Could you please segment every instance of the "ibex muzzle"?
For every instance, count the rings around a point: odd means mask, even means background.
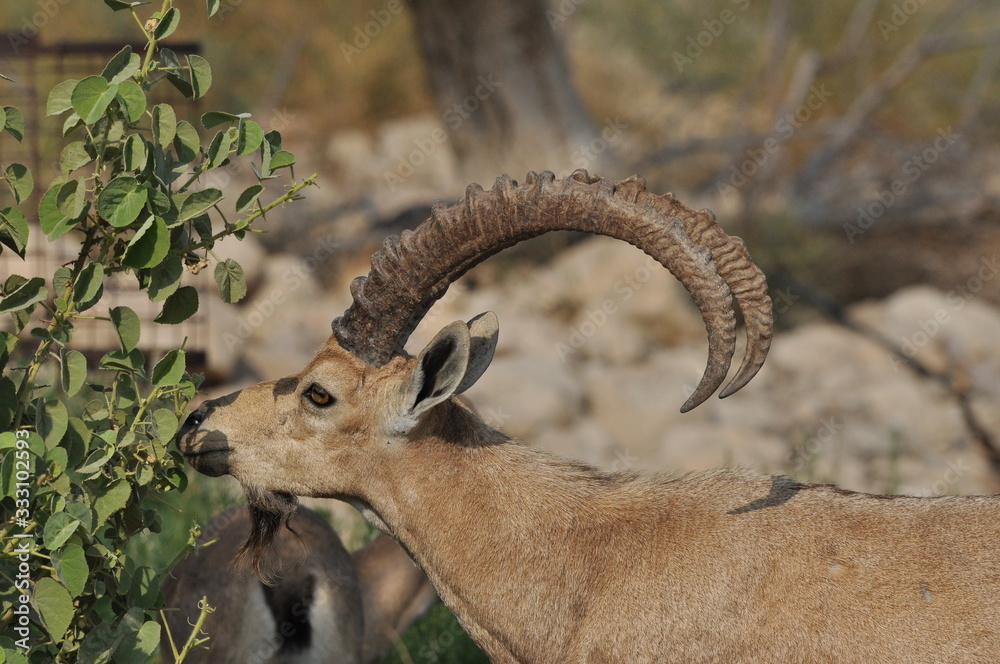
[[[550,230],[581,230],[625,239],[658,260],[684,284],[701,310],[710,340],[706,374],[682,410],[696,406],[721,387],[735,347],[734,298],[742,311],[748,334],[747,355],[722,397],[744,386],[761,367],[769,346],[773,314],[764,279],[740,240],[724,234],[708,211],[694,212],[669,196],[650,195],[638,176],[616,183],[579,172],[564,180],[530,173],[523,187],[503,176],[489,193],[474,185],[454,207],[440,207],[415,231],[389,240],[373,258],[370,276],[352,283],[353,305],[334,324],[334,333],[303,372],[206,404],[185,427],[179,445],[196,467],[211,474],[230,473],[245,486],[257,524],[245,548],[256,560],[294,504],[291,494],[337,497],[354,503],[371,522],[397,539],[423,567],[442,598],[494,662],[783,662],[1000,662],[1000,497],[922,499],[865,495],[778,478],[726,472],[671,477],[608,473],[520,446],[486,425],[452,396],[471,386],[487,367],[497,341],[493,315],[447,325],[415,359],[402,349],[418,321],[456,278],[500,249]]]

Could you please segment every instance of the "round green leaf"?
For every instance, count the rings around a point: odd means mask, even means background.
[[[43,532],[43,540],[45,547],[52,551],[58,550],[74,533],[80,524],[80,521],[66,512],[55,512],[50,516],[45,525]]]
[[[4,106],[3,110],[6,116],[4,129],[14,137],[18,142],[22,141],[25,129],[25,121],[23,115],[19,109],[11,106]]]
[[[229,156],[229,152],[232,146],[232,142],[228,131],[219,131],[213,139],[208,150],[207,156],[209,161],[208,170],[216,168],[222,165]]]
[[[172,439],[177,431],[179,424],[178,418],[173,411],[165,408],[160,408],[153,413],[153,420],[155,424],[158,438],[163,441],[168,441]]]
[[[97,517],[97,526],[99,527],[104,524],[111,515],[125,507],[131,494],[131,488],[129,484],[126,480],[122,479],[114,482],[98,494],[94,499],[92,503]]]
[[[57,295],[58,296],[63,297],[67,296],[66,290],[70,287],[70,283],[72,275],[72,271],[67,266],[64,266],[57,268],[53,275],[52,282],[53,288]]]
[[[72,93],[79,82],[77,79],[70,79],[55,86],[51,91],[48,97],[46,111],[48,116],[57,115],[73,108],[71,99]]]
[[[27,221],[23,213],[16,208],[10,207],[0,210],[0,243],[14,250],[23,260],[30,230]]]
[[[130,9],[133,7],[150,4],[150,1],[141,1],[125,2],[121,0],[104,0],[104,3],[114,11]]]
[[[175,136],[177,125],[176,115],[172,107],[167,104],[161,103],[154,107],[152,114],[152,130],[154,142],[165,149]]]
[[[142,369],[144,365],[144,358],[141,352],[137,348],[130,351],[109,351],[102,356],[99,362],[99,368],[108,370],[119,371],[138,371]]]
[[[0,128],[2,128],[6,126],[6,112],[1,106],[0,108]]]
[[[181,203],[178,217],[178,221],[187,221],[203,213],[219,202],[223,197],[222,193],[219,189],[211,188],[195,192],[190,195]]]
[[[16,391],[16,387],[12,381],[6,376],[0,376],[0,428],[4,428],[8,427],[13,419],[17,402]],[[4,488],[0,485],[0,489]]]
[[[281,168],[292,166],[295,162],[295,158],[293,154],[284,150],[279,150],[273,154],[271,159],[270,168],[272,171]]]
[[[89,76],[78,83],[73,90],[71,97],[72,107],[87,126],[96,123],[104,114],[110,104],[118,93],[118,85],[109,83],[103,76]]]
[[[128,600],[130,606],[148,609],[154,605],[158,597],[160,590],[157,576],[152,568],[145,566],[140,566],[135,571],[132,577],[132,582],[128,592]]]
[[[145,205],[148,195],[147,189],[140,186],[138,182],[134,177],[126,176],[118,176],[110,182],[101,192],[97,201],[97,208],[100,215],[115,227],[124,227],[135,221]]]
[[[119,306],[110,310],[109,314],[123,349],[125,352],[129,352],[135,348],[139,341],[140,337],[140,320],[136,313],[128,307],[124,306]]]
[[[89,574],[89,569],[83,549],[78,544],[68,543],[60,549],[52,553],[52,561],[57,577],[66,587],[74,598],[80,595],[84,590]]]
[[[5,169],[5,177],[17,203],[20,203],[28,198],[34,189],[34,183],[33,178],[28,168],[22,164],[18,163],[12,163]]]
[[[129,136],[125,143],[123,154],[125,170],[132,171],[140,171],[145,168],[148,158],[148,153],[145,140],[139,134],[134,134]]]
[[[222,298],[226,303],[236,303],[246,295],[247,289],[244,272],[241,266],[235,260],[228,259],[217,264],[214,271],[215,280]]]
[[[138,72],[141,66],[141,61],[138,55],[133,53],[131,46],[127,45],[113,57],[103,71],[102,76],[110,83],[119,83],[131,77]]]
[[[104,270],[104,265],[97,262],[91,262],[86,265],[81,272],[73,288],[73,296],[75,301],[79,303],[85,303],[89,302],[97,295],[103,284]]]
[[[183,164],[189,163],[197,157],[201,147],[199,135],[196,128],[189,122],[182,120],[177,124],[175,137],[173,142],[174,148],[178,161]]]
[[[118,84],[118,95],[124,103],[125,108],[130,123],[136,123],[141,119],[147,108],[147,104],[146,97],[140,85],[131,80],[125,80]]]
[[[40,400],[35,403],[44,403],[44,407],[39,409],[40,411],[37,417],[36,428],[39,435],[43,437],[46,447],[51,447],[58,443],[66,433],[68,422],[68,412],[66,406],[62,401],[53,399],[44,402]]]
[[[157,24],[154,32],[154,36],[157,41],[165,39],[175,31],[180,21],[180,11],[175,8],[170,8]]]
[[[77,219],[82,213],[86,204],[86,185],[82,178],[70,180],[61,186],[56,197],[56,205],[60,213],[68,218]]]
[[[248,188],[241,193],[237,200],[236,206],[236,210],[239,214],[245,212],[257,201],[264,189],[262,185],[256,184]]]
[[[151,301],[156,302],[164,300],[177,291],[183,271],[181,257],[173,257],[154,267],[150,271],[150,279],[147,291]]]
[[[201,120],[202,124],[205,129],[210,129],[220,124],[235,122],[244,119],[249,118],[251,114],[247,113],[235,114],[218,111],[211,111],[202,115]]]
[[[33,602],[49,634],[56,643],[61,642],[65,633],[69,626],[74,614],[74,609],[71,595],[68,589],[50,577],[40,578],[35,585],[32,595]]]
[[[155,621],[145,621],[137,632],[126,634],[114,652],[115,664],[145,664],[157,649],[159,644],[161,629],[160,624]]]
[[[185,369],[185,351],[181,350],[170,350],[154,367],[152,373],[151,380],[154,385],[158,387],[167,387],[175,385],[180,381]]]
[[[199,302],[197,290],[190,286],[185,286],[178,289],[166,299],[161,313],[153,321],[164,324],[177,324],[191,317],[198,310]]]
[[[0,302],[0,313],[5,313],[22,310],[48,297],[48,291],[45,287],[45,279],[38,277],[34,277],[24,283],[4,297]]]
[[[136,268],[150,267],[159,263],[168,253],[170,246],[170,232],[162,218],[158,217],[150,217],[140,228],[129,243],[122,261],[125,265]]]
[[[69,135],[75,129],[83,124],[83,121],[77,113],[73,112],[65,119],[62,129],[62,136],[65,137]]]
[[[64,350],[62,357],[62,370],[61,375],[63,388],[68,396],[73,396],[81,389],[86,377],[87,367],[86,358],[81,352],[74,350]]]
[[[50,241],[56,239],[70,230],[75,224],[75,219],[68,217],[60,211],[57,201],[61,188],[67,181],[65,177],[56,177],[39,202],[39,219],[41,228]]]
[[[64,175],[68,175],[75,170],[84,166],[93,161],[94,157],[88,150],[85,141],[75,141],[66,145],[63,149],[60,156],[60,168]]]
[[[211,86],[213,78],[211,68],[207,60],[197,55],[188,55],[187,60],[190,71],[193,98],[197,99],[205,95]]]
[[[207,0],[207,9],[209,18],[213,17],[216,14],[220,7],[220,0]]]
[[[258,175],[259,180],[271,176],[271,164],[273,149],[270,143],[266,140],[261,143],[261,160],[260,171]],[[253,165],[256,171],[256,167]]]
[[[248,120],[241,122],[238,129],[237,154],[241,156],[252,152],[258,149],[263,141],[264,133],[261,127],[255,122]]]

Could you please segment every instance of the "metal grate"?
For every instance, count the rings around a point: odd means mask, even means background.
[[[0,255],[0,280],[14,272],[28,277],[39,276],[50,279],[57,268],[77,257],[80,239],[69,233],[54,242],[47,242],[37,223],[38,201],[53,179],[61,174],[58,166],[60,151],[67,141],[62,138],[63,117],[46,117],[47,92],[58,83],[100,73],[111,58],[124,47],[126,43],[62,43],[47,45],[35,39],[18,46],[0,39],[0,71],[15,82],[0,81],[0,105],[18,107],[25,116],[26,134],[21,144],[6,135],[0,142],[0,164],[23,163],[30,168],[35,180],[35,190],[31,200],[20,206],[29,220],[30,237],[24,262],[9,250]],[[205,367],[209,336],[207,326],[213,295],[208,280],[185,274],[184,283],[198,288],[201,306],[193,317],[178,325],[161,325],[153,322],[163,303],[151,303],[130,275],[116,275],[106,280],[104,298],[94,310],[94,315],[105,315],[108,308],[123,305],[133,308],[142,323],[141,348],[151,360],[171,348],[178,347],[185,338],[189,368],[197,371]],[[80,320],[75,325],[74,346],[89,355],[98,355],[119,345],[110,325],[99,321]],[[180,117],[198,117],[198,104],[173,92],[169,85],[155,87],[151,103],[168,102],[177,110]],[[169,44],[178,55],[200,53],[198,42]],[[12,206],[13,200],[5,187],[0,187],[0,207]],[[132,44],[133,51],[143,53],[145,44]]]

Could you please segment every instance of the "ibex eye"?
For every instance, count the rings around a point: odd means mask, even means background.
[[[311,402],[317,406],[324,407],[331,405],[335,402],[335,398],[322,388],[315,384],[313,384],[306,390],[305,395]]]

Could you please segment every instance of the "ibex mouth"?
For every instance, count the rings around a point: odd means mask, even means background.
[[[206,440],[196,441],[190,436],[183,436],[178,441],[178,446],[186,461],[197,471],[207,475],[215,477],[227,474],[229,470],[229,455],[231,451],[226,440]]]

